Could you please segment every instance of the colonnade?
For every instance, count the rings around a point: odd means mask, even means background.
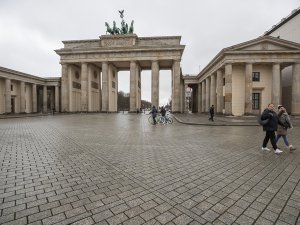
[[[118,80],[117,76],[119,69],[115,66],[117,63],[107,61],[102,62],[93,62],[72,63],[62,63],[61,95],[61,110],[66,112],[81,111],[88,111],[117,112],[117,105]],[[141,79],[142,63],[141,62],[132,60],[133,61],[128,62],[130,74],[130,100],[129,111],[134,112],[141,107]],[[175,112],[182,112],[182,85],[180,65],[180,60],[174,60],[171,70],[172,72],[172,110]],[[159,107],[159,87],[160,65],[159,60],[153,60],[151,63],[151,99],[152,105]],[[80,99],[76,98],[76,94],[73,93],[78,91],[80,94]],[[97,104],[93,103],[93,99],[97,99]],[[97,96],[93,96],[92,92],[97,93]],[[79,108],[74,105],[80,105]],[[92,86],[93,83],[97,85]]]
[[[12,79],[8,78],[4,78],[5,82],[4,89],[4,106],[3,113],[35,113],[41,111],[45,113],[49,110],[47,105],[50,105],[50,110],[55,109],[55,111],[60,111],[59,104],[59,88],[58,83],[49,85],[45,84],[47,82],[41,82],[33,83],[28,81]],[[48,98],[47,89],[53,89],[54,95],[54,101],[48,104]],[[40,95],[38,94],[38,90],[42,90],[42,99],[39,101]],[[39,105],[42,108],[38,108]]]
[[[198,96],[197,106],[198,112],[208,112],[211,105],[215,105],[215,112],[231,115],[241,114],[242,115],[253,114],[253,103],[252,94],[255,92],[259,92],[262,96],[260,101],[261,109],[262,110],[271,102],[276,106],[282,104],[282,83],[281,70],[287,65],[283,63],[267,63],[263,65],[257,65],[253,63],[233,64],[235,63],[227,63],[218,69],[213,73],[201,76],[203,77],[198,84],[197,88]],[[290,102],[292,115],[300,115],[300,63],[291,63],[292,69],[291,93]],[[255,72],[260,70],[260,81],[257,82],[253,81],[253,72]]]

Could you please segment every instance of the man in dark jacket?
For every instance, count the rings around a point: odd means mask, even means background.
[[[214,118],[214,105],[212,105],[209,110],[210,116],[209,120],[214,121],[213,116]]]
[[[261,116],[261,120],[264,120],[269,119],[269,122],[263,126],[263,130],[267,132],[263,141],[262,150],[265,151],[269,151],[271,150],[267,148],[267,145],[269,141],[270,140],[276,154],[279,154],[283,152],[277,147],[276,142],[275,131],[277,131],[278,124],[279,120],[278,121],[278,116],[274,110],[274,104],[270,103],[268,106],[263,112]]]

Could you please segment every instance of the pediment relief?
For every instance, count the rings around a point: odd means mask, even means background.
[[[269,37],[264,37],[257,39],[244,43],[227,48],[226,50],[237,51],[291,51],[300,50],[300,45],[296,43],[285,41],[286,40],[277,39]]]

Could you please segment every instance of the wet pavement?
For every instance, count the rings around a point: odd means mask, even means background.
[[[147,114],[81,114],[0,119],[0,224],[33,224],[37,225],[60,224],[231,224],[254,224],[260,225],[277,224],[300,224],[300,150],[291,153],[285,148],[282,140],[278,143],[284,153],[276,156],[273,151],[267,152],[261,151],[261,145],[264,134],[261,127],[257,126],[255,118],[215,118],[221,126],[202,126],[198,124],[208,125],[207,115],[175,115],[181,122],[176,121],[171,125],[149,125]],[[296,146],[300,146],[300,127],[296,125],[289,132],[289,142]],[[232,123],[240,124],[243,119],[244,126],[224,126]]]

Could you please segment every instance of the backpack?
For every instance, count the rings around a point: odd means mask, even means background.
[[[269,122],[269,118],[264,120],[261,119],[261,114],[259,117],[258,115],[257,121],[260,125],[264,126],[265,125]]]

